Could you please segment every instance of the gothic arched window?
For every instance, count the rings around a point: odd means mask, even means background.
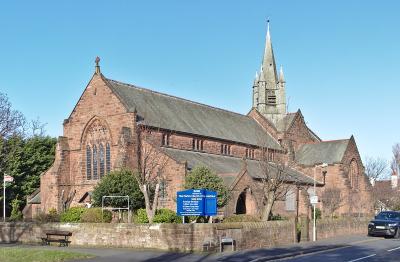
[[[110,145],[108,142],[106,145],[106,173],[108,174],[110,171],[111,167],[110,152]]]
[[[359,185],[358,167],[357,163],[355,159],[353,159],[350,163],[350,171],[349,169],[350,177],[350,182],[353,189],[358,189]]]
[[[93,179],[97,180],[98,178],[98,159],[97,148],[95,144],[93,147]]]
[[[86,172],[87,180],[91,180],[92,164],[92,154],[90,146],[88,145],[86,149]]]
[[[99,167],[100,171],[100,178],[102,178],[104,176],[105,166],[104,167],[105,163],[104,152],[104,148],[103,144],[100,144],[99,147],[99,157],[100,169]]]
[[[85,172],[86,170],[86,176],[87,180],[96,180],[100,179],[105,175],[110,172],[111,168],[111,154],[110,147],[111,135],[106,123],[106,122],[99,119],[95,119],[90,122],[89,123],[83,135],[83,144],[82,148],[86,148],[86,151],[82,150],[83,155],[81,159],[86,159],[86,163],[82,165],[84,170],[85,165],[87,169],[82,171]]]

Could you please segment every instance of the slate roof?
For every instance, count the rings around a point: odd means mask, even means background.
[[[277,122],[276,127],[279,132],[283,132],[288,130],[288,129],[291,125],[294,119],[295,119],[296,113],[289,113],[286,115],[281,119]]]
[[[136,109],[138,115],[144,119],[143,123],[150,126],[180,132],[215,138],[247,144],[267,146],[272,149],[283,150],[278,142],[267,133],[262,128],[257,122],[248,116],[213,107],[180,98],[160,93],[150,90],[119,82],[114,80],[106,79],[111,89],[121,100],[129,111],[133,113]]]
[[[341,140],[327,141],[314,144],[305,144],[300,147],[295,153],[295,158],[297,163],[308,166],[325,163],[330,164],[338,163],[342,161],[345,152],[349,143],[349,139],[344,139],[346,140]]]
[[[244,169],[245,165],[244,160],[240,158],[205,153],[199,152],[182,150],[170,148],[163,148],[163,151],[172,158],[181,163],[187,161],[188,169],[192,169],[197,166],[204,166],[208,167],[219,175],[227,185],[231,185],[240,171]],[[291,168],[286,170],[287,172],[287,182],[298,182],[304,184],[313,184],[314,180],[311,178]],[[259,161],[255,160],[246,160],[248,174],[253,178],[258,179],[262,178],[262,167]],[[275,164],[271,163],[271,170],[276,172],[276,168]]]
[[[41,197],[40,190],[35,190],[35,192],[30,195],[28,200],[27,203],[30,204],[40,204],[41,202]]]

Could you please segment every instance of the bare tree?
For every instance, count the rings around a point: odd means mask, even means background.
[[[31,136],[36,137],[41,137],[45,135],[46,133],[45,131],[46,123],[42,123],[39,119],[38,117],[37,119],[33,120],[32,119],[29,123],[29,127],[31,134]]]
[[[330,216],[334,216],[334,214],[344,203],[344,197],[340,189],[336,188],[326,188],[323,192],[321,196],[321,201],[325,210],[327,214],[330,214]]]
[[[138,172],[135,172],[135,176],[139,185],[139,187],[144,196],[146,212],[150,223],[152,223],[158,206],[158,200],[161,180],[163,180],[165,168],[167,164],[168,158],[162,151],[154,136],[152,135],[153,129],[145,125],[140,125],[139,128],[139,165]]]
[[[259,164],[261,170],[261,174],[260,179],[262,184],[263,200],[263,206],[261,215],[261,219],[265,221],[269,220],[272,209],[275,202],[280,200],[284,200],[291,188],[295,187],[298,183],[297,179],[291,176],[289,172],[290,166],[279,158],[272,162],[272,157],[273,152],[267,148],[266,149],[262,148],[262,152],[261,157]]]
[[[370,157],[366,157],[365,160],[365,172],[368,177],[373,184],[376,180],[379,180],[385,178],[388,174],[387,170],[388,166],[388,162],[385,159],[377,157],[376,158]]]
[[[393,157],[391,164],[391,168],[393,173],[397,173],[399,172],[400,162],[400,143],[397,143],[392,147]]]
[[[22,131],[25,123],[25,118],[21,112],[12,109],[12,106],[6,95],[0,92],[0,138],[6,138],[14,134],[23,132]]]

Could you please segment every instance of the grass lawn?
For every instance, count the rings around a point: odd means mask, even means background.
[[[52,262],[65,261],[73,259],[79,259],[90,258],[94,256],[85,254],[73,252],[53,250],[49,250],[30,248],[21,248],[9,247],[0,248],[0,262]]]

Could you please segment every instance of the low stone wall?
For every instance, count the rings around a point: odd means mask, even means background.
[[[338,219],[328,219],[318,220],[316,231],[317,231],[317,239],[329,238],[336,236],[354,234],[363,234],[367,235],[367,228],[368,224],[371,219],[369,218],[362,218],[358,219],[354,218],[342,218]],[[312,236],[312,220],[310,226],[310,236]]]
[[[265,247],[273,247],[293,243],[294,221],[270,221],[271,222],[215,224],[154,224],[150,225],[124,224],[102,224],[80,223],[50,223],[46,224],[28,223],[0,223],[0,242],[7,242],[38,243],[46,230],[63,230],[72,232],[71,245],[82,246],[96,246],[142,248],[152,248],[168,250],[193,251],[202,250],[202,243],[207,240],[218,246],[220,236],[229,236],[236,240],[238,250]],[[364,219],[348,219],[344,220],[318,220],[318,238],[323,238],[341,235],[366,232],[368,220]]]

